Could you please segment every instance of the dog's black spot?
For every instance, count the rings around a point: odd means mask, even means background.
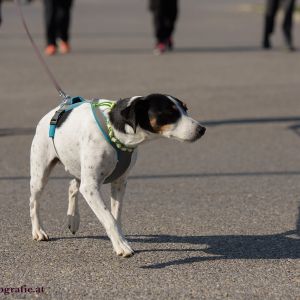
[[[92,141],[93,136],[91,135],[93,134],[89,134],[88,137],[88,142]]]
[[[130,98],[120,99],[117,103],[116,107],[110,112],[109,117],[111,122],[114,127],[121,132],[126,133],[125,128],[126,124],[130,125],[135,132],[137,126],[138,126],[147,131],[155,133],[159,131],[159,128],[165,125],[175,123],[181,118],[181,114],[175,103],[169,99],[166,95],[160,94],[152,94],[145,97],[139,97],[135,99],[129,104]],[[185,105],[181,101],[174,98],[175,101],[179,101],[179,105]],[[153,119],[155,119],[155,127],[153,124]]]
[[[112,110],[109,114],[109,118],[111,122],[116,129],[121,132],[126,133],[125,128],[126,124],[130,125],[134,130],[136,126],[135,117],[134,106],[135,102],[135,101],[132,102],[130,106],[128,106],[130,99],[131,98],[125,98],[118,101],[117,100],[117,105]]]
[[[167,96],[160,94],[152,94],[144,98],[143,102],[138,103],[137,108],[137,113],[138,123],[140,127],[151,132],[157,132],[160,127],[170,124],[174,124],[179,120],[181,116],[180,112],[174,103]],[[155,120],[155,127],[153,124],[153,120]]]

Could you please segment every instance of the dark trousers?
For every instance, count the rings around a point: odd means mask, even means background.
[[[1,9],[2,0],[0,0],[0,26],[2,22],[2,7]]]
[[[283,5],[282,6],[284,10],[284,20],[282,26],[283,32],[285,36],[287,43],[291,44],[292,42],[292,34],[293,18],[293,14],[295,7],[295,0],[267,0],[266,12],[265,17],[265,30],[264,35],[265,39],[269,38],[269,36],[273,33],[274,29],[274,23],[276,16],[277,13],[281,5]]]
[[[74,0],[44,0],[45,18],[46,31],[46,35],[47,45],[51,44],[56,45],[56,39],[59,38],[67,43],[69,39],[69,31],[70,19],[71,7]]]
[[[175,27],[175,23],[177,18],[178,12],[178,0],[150,0],[150,9],[153,13],[155,35],[158,42],[164,42],[171,37],[174,31]]]

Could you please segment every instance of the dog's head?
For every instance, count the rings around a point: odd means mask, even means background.
[[[142,131],[146,132],[150,135],[158,135],[169,138],[173,138],[181,141],[194,142],[204,135],[206,129],[197,121],[188,116],[187,107],[184,103],[176,98],[169,95],[157,94],[151,94],[143,98],[139,96],[119,100],[116,106],[110,114],[110,119],[113,126],[120,132],[131,135],[137,134]]]

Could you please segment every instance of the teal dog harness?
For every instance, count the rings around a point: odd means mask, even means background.
[[[56,129],[60,124],[64,121],[62,117],[68,112],[81,105],[85,103],[90,104],[92,113],[99,129],[106,141],[116,150],[118,162],[113,172],[105,179],[104,183],[110,183],[114,181],[123,175],[126,171],[130,165],[133,151],[135,149],[130,148],[123,144],[114,136],[114,132],[108,117],[107,114],[115,105],[114,101],[96,99],[91,101],[86,100],[81,97],[74,97],[72,98],[68,98],[59,108],[55,113],[50,122],[49,133],[49,137],[52,138],[54,145],[54,140]]]

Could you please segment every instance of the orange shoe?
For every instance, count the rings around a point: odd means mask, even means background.
[[[48,45],[45,49],[45,51],[44,51],[47,56],[51,56],[55,54],[56,52],[56,46],[51,44],[52,45]]]
[[[64,41],[61,41],[59,45],[59,50],[61,54],[66,54],[70,52],[71,50],[70,44]]]

